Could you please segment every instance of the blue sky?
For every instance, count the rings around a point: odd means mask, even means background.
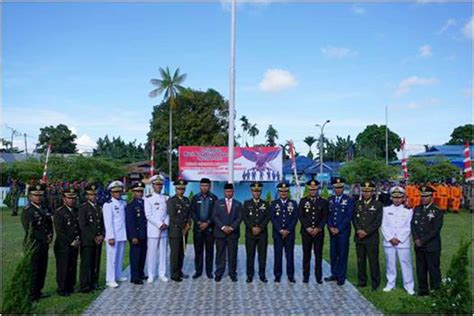
[[[385,124],[385,105],[389,106],[389,127],[406,139],[410,150],[419,151],[423,144],[440,144],[447,141],[454,127],[472,122],[472,5],[468,3],[429,3],[417,3],[253,3],[239,4],[237,16],[236,87],[237,118],[245,114],[261,131],[255,142],[263,142],[266,129],[270,123],[279,131],[280,141],[294,139],[298,151],[307,153],[307,147],[302,141],[307,135],[318,137],[319,131],[314,125],[331,119],[324,132],[329,139],[350,134],[353,138],[369,124]],[[227,98],[229,73],[230,11],[227,4],[217,3],[36,3],[3,3],[3,96],[2,137],[10,138],[7,125],[29,135],[29,147],[34,145],[41,126],[65,123],[78,135],[79,150],[91,150],[97,138],[107,135],[145,142],[152,109],[160,100],[148,98],[148,92],[153,88],[148,79],[158,77],[158,67],[178,67],[188,75],[185,85],[197,89],[214,88]],[[15,144],[23,148],[23,139],[17,136]]]

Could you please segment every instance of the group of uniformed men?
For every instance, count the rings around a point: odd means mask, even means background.
[[[344,180],[338,177],[333,181],[334,195],[327,200],[319,196],[319,182],[313,179],[306,183],[309,194],[298,203],[289,198],[289,184],[283,181],[278,184],[278,198],[269,203],[261,198],[263,185],[259,181],[250,184],[252,198],[242,203],[235,199],[233,184],[227,183],[224,188],[224,198],[220,199],[210,191],[210,180],[204,177],[200,182],[200,192],[190,200],[184,195],[187,183],[183,180],[175,181],[176,194],[170,198],[161,193],[165,181],[159,174],[150,178],[153,191],[143,199],[144,185],[141,181],[132,186],[133,198],[128,204],[121,199],[124,187],[121,181],[112,181],[108,187],[111,197],[101,209],[96,202],[97,189],[94,184],[86,187],[86,201],[76,208],[77,190],[73,187],[63,191],[63,205],[52,214],[40,206],[44,188],[41,184],[33,185],[29,193],[29,203],[21,216],[26,233],[25,241],[31,241],[33,246],[33,268],[31,298],[37,300],[45,296],[42,292],[47,266],[48,248],[53,239],[53,220],[56,233],[54,248],[56,259],[58,294],[66,297],[74,292],[78,256],[80,252],[80,292],[97,290],[102,243],[106,243],[106,285],[113,288],[128,279],[121,275],[126,241],[130,244],[131,282],[136,284],[153,283],[156,277],[166,283],[168,243],[170,250],[170,278],[177,283],[189,277],[182,270],[188,235],[194,221],[193,236],[195,256],[195,271],[193,279],[201,277],[204,270],[208,278],[220,282],[228,265],[230,279],[237,283],[237,256],[241,221],[245,224],[246,270],[248,284],[253,281],[255,258],[258,254],[258,273],[260,281],[266,283],[266,263],[268,240],[268,223],[271,222],[274,248],[274,282],[280,282],[283,274],[283,252],[286,260],[286,274],[290,283],[295,283],[294,252],[297,222],[300,221],[303,253],[303,283],[309,283],[311,255],[314,251],[316,283],[323,284],[322,257],[326,225],[329,233],[331,275],[323,280],[345,284],[352,223],[357,258],[358,286],[367,287],[366,265],[368,260],[372,289],[376,290],[381,282],[379,262],[379,228],[382,233],[387,265],[387,284],[383,291],[387,292],[395,288],[397,255],[401,265],[405,289],[410,295],[414,294],[410,235],[414,242],[419,295],[427,295],[430,289],[439,288],[441,279],[440,265],[442,213],[432,202],[433,189],[427,186],[421,187],[422,204],[413,210],[406,207],[404,188],[396,186],[390,190],[392,205],[386,207],[374,197],[375,185],[371,182],[363,183],[361,199],[355,200],[344,193]],[[213,275],[214,245],[216,250],[216,268]]]

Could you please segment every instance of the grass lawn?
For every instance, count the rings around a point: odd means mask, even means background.
[[[56,286],[55,275],[56,271],[54,253],[51,245],[49,255],[48,270],[44,292],[53,296],[42,300],[35,304],[34,311],[39,314],[62,313],[76,314],[81,312],[101,293],[83,294],[78,293],[66,298],[61,297],[56,294]],[[12,217],[8,209],[2,208],[0,212],[2,235],[1,249],[2,257],[1,267],[2,275],[2,280],[0,284],[0,305],[3,301],[3,293],[5,286],[13,272],[16,264],[22,254],[22,243],[24,235],[23,229],[20,223],[20,217]],[[429,298],[412,297],[406,294],[402,288],[401,271],[399,271],[399,277],[397,281],[397,290],[387,293],[380,291],[372,292],[370,288],[361,290],[362,295],[374,304],[378,309],[387,314],[398,313],[426,313],[430,311],[420,309],[418,302]],[[442,241],[443,245],[441,263],[443,278],[449,266],[452,254],[457,250],[459,241],[463,237],[472,241],[472,215],[464,210],[461,214],[446,214],[442,231]],[[353,284],[357,283],[357,269],[354,243],[351,238],[351,245],[348,268],[348,280]],[[382,278],[382,288],[385,284],[385,256],[381,247],[380,253]],[[102,262],[100,284],[105,284],[105,249],[104,247]],[[329,261],[329,238],[326,231],[324,258]],[[469,254],[470,262],[470,272],[472,277],[472,247]],[[241,227],[242,233],[239,243],[244,244],[243,223]],[[128,265],[128,246],[124,266]],[[301,242],[298,226],[297,245]],[[192,236],[187,240],[192,244]],[[302,265],[301,261],[295,264]],[[272,243],[271,237],[268,242]]]

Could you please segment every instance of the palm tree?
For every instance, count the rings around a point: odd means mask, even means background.
[[[256,124],[252,124],[248,130],[249,137],[250,136],[251,136],[253,140],[253,146],[255,146],[255,138],[259,133],[259,129],[257,128],[257,124],[255,123]]]
[[[309,149],[308,158],[313,159],[313,154],[311,149],[313,144],[317,141],[313,136],[308,136],[303,140],[309,147]]]
[[[266,132],[267,144],[269,146],[276,146],[276,139],[278,139],[278,133],[276,129],[270,124]]]
[[[249,130],[251,126],[251,125],[247,117],[246,116],[242,116],[240,119],[241,123],[242,122],[241,126],[243,130],[243,136],[242,134],[243,140],[243,142],[247,147],[248,145],[246,137],[246,134]]]
[[[160,67],[159,71],[162,79],[151,79],[150,82],[153,85],[157,87],[149,93],[149,97],[156,97],[161,94],[164,94],[163,97],[164,102],[168,102],[169,106],[169,174],[170,183],[172,179],[172,112],[177,106],[176,96],[185,89],[181,84],[183,83],[186,78],[187,74],[180,74],[179,68],[177,68],[172,76],[168,67],[164,69]]]

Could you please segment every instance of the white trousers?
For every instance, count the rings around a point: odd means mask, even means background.
[[[106,245],[106,281],[107,283],[111,282],[115,282],[121,277],[123,261],[126,241],[116,241],[114,246],[110,246],[107,242]]]
[[[414,288],[413,272],[411,252],[410,248],[384,247],[385,251],[386,259],[386,266],[387,288],[395,288],[396,283],[397,271],[397,255],[399,260],[402,272],[404,288],[408,292],[413,294]]]
[[[157,267],[158,269],[158,277],[165,277],[167,266],[167,260],[168,238],[166,237],[156,238],[148,237],[147,242],[147,266],[148,278],[154,279],[156,275]]]

